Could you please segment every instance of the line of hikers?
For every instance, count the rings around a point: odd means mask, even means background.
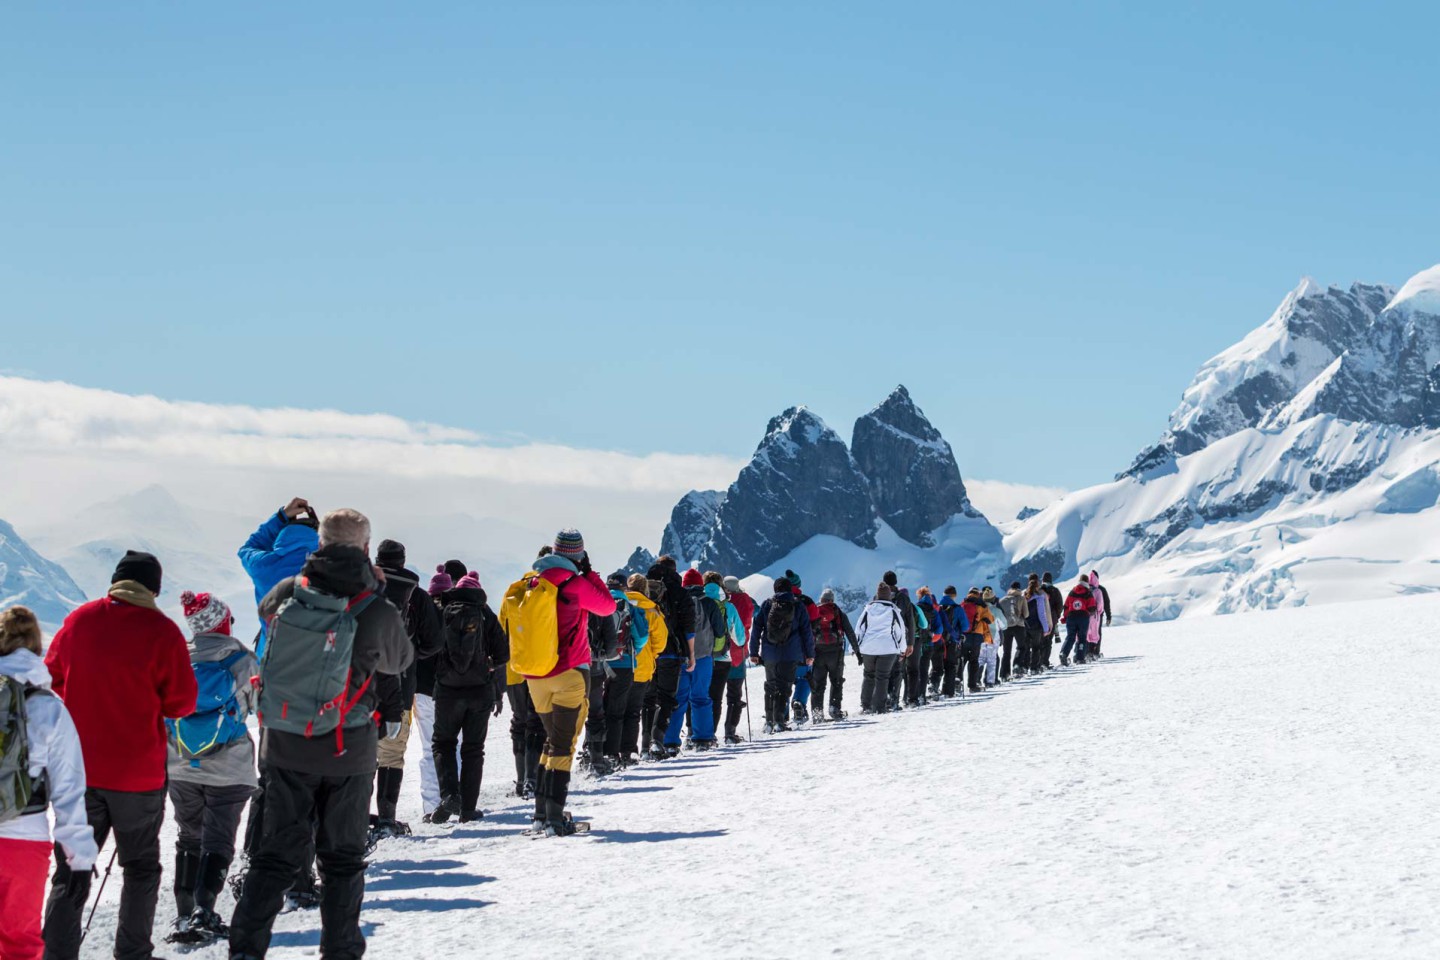
[[[734,576],[680,569],[665,556],[645,573],[597,575],[578,531],[563,529],[493,609],[477,575],[454,559],[439,566],[424,588],[398,541],[382,540],[371,562],[369,519],[346,508],[320,516],[298,497],[266,520],[239,550],[263,624],[252,648],[233,636],[234,613],[217,595],[184,592],[180,600],[190,639],[158,607],[163,568],[153,555],[129,550],[117,565],[108,594],[73,611],[43,654],[40,626],[23,606],[0,612],[0,948],[1,958],[77,958],[99,848],[112,838],[123,877],[113,956],[148,959],[161,879],[160,832],[168,795],[178,828],[172,880],[177,909],[168,940],[185,948],[227,939],[232,960],[264,957],[280,910],[319,906],[323,957],[360,957],[366,948],[359,924],[366,855],[378,840],[410,832],[396,815],[412,726],[422,740],[420,795],[426,822],[476,821],[489,722],[509,703],[516,794],[535,802],[530,835],[555,838],[585,829],[565,810],[582,727],[581,767],[599,777],[644,759],[662,760],[682,752],[741,742],[748,669],[763,668],[766,733],[784,732],[794,722],[840,720],[847,646],[862,666],[864,712],[881,713],[1047,670],[1061,621],[1067,632],[1060,663],[1097,657],[1110,598],[1093,572],[1063,598],[1048,573],[997,597],[990,588],[910,595],[889,572],[853,625],[829,588],[812,602],[791,570],[757,606]],[[237,901],[228,925],[215,909],[228,877]],[[251,805],[237,867],[237,842],[246,802]],[[258,749],[245,721],[254,713],[260,729]]]

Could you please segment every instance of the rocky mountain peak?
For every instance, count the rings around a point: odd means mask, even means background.
[[[58,626],[73,609],[85,601],[84,594],[62,567],[42,557],[6,522],[0,520],[0,608],[23,604],[32,609],[41,623],[51,628]]]
[[[902,384],[881,404],[856,421],[850,451],[865,479],[878,516],[906,540],[921,546],[932,545],[931,532],[955,515],[980,516],[970,503],[952,449],[912,399]]]

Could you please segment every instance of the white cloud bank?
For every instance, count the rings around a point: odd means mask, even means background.
[[[657,453],[639,455],[550,444],[492,445],[471,431],[408,421],[387,414],[358,415],[326,410],[273,409],[174,401],[13,377],[0,377],[0,446],[37,453],[62,454],[86,453],[256,469],[327,471],[412,478],[469,479],[622,492],[680,495],[693,488],[727,487],[744,464],[724,457]]]
[[[1019,484],[990,480],[965,478],[965,485],[973,504],[993,522],[997,524],[1013,520],[1024,507],[1044,508],[1070,491],[1063,488]]]

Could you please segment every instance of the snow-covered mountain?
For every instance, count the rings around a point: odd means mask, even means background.
[[[86,595],[60,564],[48,560],[20,537],[9,523],[0,519],[0,610],[17,604],[29,607],[48,631],[53,632],[73,609],[85,601]]]
[[[1440,270],[1439,266],[1418,275],[1399,289],[1357,283],[1347,291],[1302,283],[1260,329],[1204,366],[1171,418],[1171,431],[1113,483],[1072,493],[1028,520],[1005,538],[1013,575],[1046,568],[1066,577],[1098,567],[1125,614],[1141,620],[1386,596],[1440,590],[1440,567],[1429,545],[1440,532]]]
[[[902,385],[855,423],[850,446],[814,412],[797,406],[772,419],[752,459],[726,492],[692,492],[678,503],[662,539],[662,551],[688,564],[768,578],[794,568],[816,594],[826,584],[855,598],[872,588],[885,568],[895,568],[908,582],[966,583],[1003,565],[1001,533],[971,504],[951,448]]]

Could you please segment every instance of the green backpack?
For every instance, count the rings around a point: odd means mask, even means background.
[[[373,721],[363,710],[351,716],[352,710],[369,687],[372,677],[365,677],[353,691],[352,660],[358,617],[376,598],[370,590],[352,598],[338,597],[314,589],[304,577],[295,580],[293,595],[283,602],[271,621],[260,673],[259,721],[267,729],[310,737],[335,733],[338,757],[345,752],[342,730],[359,728]]]
[[[32,777],[29,770],[29,750],[27,700],[32,694],[49,695],[44,689],[0,673],[0,824],[26,814],[43,812],[46,806],[43,774],[38,778]]]

